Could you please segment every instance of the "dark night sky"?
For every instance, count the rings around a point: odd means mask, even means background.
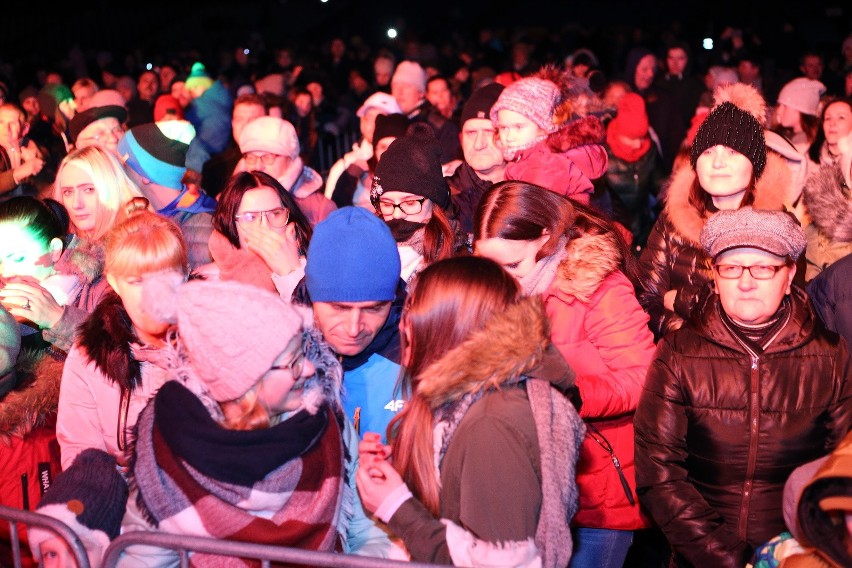
[[[31,65],[59,60],[75,42],[86,50],[108,49],[120,53],[138,49],[143,57],[195,48],[208,55],[247,42],[252,35],[263,38],[267,47],[290,44],[303,48],[317,48],[334,33],[349,38],[360,36],[371,47],[388,42],[382,32],[393,24],[403,35],[415,33],[419,39],[441,43],[452,32],[475,39],[474,29],[493,27],[510,33],[527,27],[554,35],[570,47],[579,47],[593,32],[599,39],[603,29],[623,29],[626,36],[636,26],[653,36],[677,22],[683,38],[717,35],[725,25],[757,29],[770,42],[786,21],[795,26],[797,34],[814,47],[838,46],[844,35],[852,31],[852,12],[845,1],[833,0],[812,2],[775,0],[768,9],[742,8],[756,4],[719,0],[710,5],[675,0],[567,1],[528,0],[508,2],[476,0],[379,0],[329,0],[325,4],[317,0],[148,0],[144,2],[93,0],[61,5],[61,11],[23,0],[2,8],[3,33],[0,37],[0,61]]]

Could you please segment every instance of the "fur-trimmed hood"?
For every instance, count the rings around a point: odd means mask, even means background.
[[[665,210],[677,233],[695,246],[700,248],[700,235],[706,221],[689,201],[690,191],[697,174],[691,167],[685,165],[673,172],[669,183],[665,190]],[[791,193],[788,189],[793,181],[791,173],[783,158],[769,152],[765,169],[755,187],[755,208],[777,210],[787,207],[784,201],[785,196]]]
[[[605,278],[621,267],[622,256],[614,233],[609,233],[600,235],[587,234],[570,240],[566,247],[567,255],[561,262],[557,270],[556,276],[550,288],[561,294],[571,296],[582,302],[587,302],[597,290]]]
[[[804,188],[804,202],[814,225],[832,241],[840,241],[845,242],[852,241],[852,199],[850,199],[850,189],[846,184],[840,166],[836,164],[824,164],[812,175],[808,179]]]
[[[104,376],[113,381],[123,390],[132,392],[141,381],[141,365],[132,355],[131,345],[139,342],[132,328],[132,323],[117,294],[109,292],[98,305],[94,311],[79,328],[78,333],[79,345]]]
[[[549,344],[549,324],[541,297],[535,296],[526,298],[493,316],[483,328],[449,351],[439,360],[432,363],[421,373],[419,390],[432,407],[436,408],[447,402],[458,400],[467,394],[487,390],[514,381],[537,366],[542,359]]]
[[[18,357],[16,369],[18,376],[18,385],[0,400],[0,443],[8,443],[11,437],[24,437],[35,428],[44,424],[49,416],[57,412],[60,384],[64,361],[47,354],[42,350],[26,350]]]

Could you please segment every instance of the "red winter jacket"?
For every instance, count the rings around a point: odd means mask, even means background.
[[[551,323],[551,340],[575,371],[582,401],[581,416],[611,444],[635,502],[631,505],[610,453],[595,441],[590,426],[581,449],[577,478],[581,504],[572,525],[581,527],[632,530],[649,526],[640,512],[635,490],[633,415],[643,388],[645,376],[655,349],[646,314],[639,305],[633,286],[619,268],[621,257],[613,235],[586,235],[568,242],[566,258],[560,264],[555,280],[544,295],[546,310]]]

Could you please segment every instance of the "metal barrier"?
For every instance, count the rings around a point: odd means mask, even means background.
[[[352,148],[352,146],[360,139],[360,132],[354,132],[346,130],[335,136],[319,136],[315,153],[317,163],[311,165],[324,179],[326,179],[330,169],[336,161]]]
[[[114,540],[104,554],[102,568],[115,568],[119,566],[122,553],[129,547],[137,545],[151,546],[173,550],[178,553],[181,568],[189,568],[189,551],[260,560],[262,568],[270,568],[270,562],[279,562],[316,567],[355,568],[435,568],[434,564],[408,562],[345,554],[312,551],[286,547],[214,539],[203,537],[187,536],[156,532],[136,531],[123,534]]]
[[[76,533],[64,523],[52,517],[37,513],[8,507],[0,505],[0,520],[9,521],[10,536],[14,567],[21,568],[22,564],[19,533],[17,523],[22,523],[29,527],[35,526],[52,531],[65,541],[77,564],[78,568],[90,568],[86,550]]]

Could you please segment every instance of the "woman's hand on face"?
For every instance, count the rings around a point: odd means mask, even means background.
[[[391,447],[381,443],[381,436],[377,433],[371,432],[367,432],[359,443],[358,449],[359,455],[359,461],[368,461],[374,456],[378,457],[385,460],[389,459],[391,455]]]
[[[265,262],[272,272],[280,276],[285,276],[300,267],[300,259],[298,243],[295,238],[294,231],[289,224],[283,232],[279,232],[264,225],[249,225],[241,228],[242,235],[248,249],[256,254]]]
[[[14,316],[20,321],[30,321],[41,329],[49,329],[56,325],[64,313],[64,308],[57,303],[53,296],[34,279],[30,277],[16,277],[11,279],[6,279],[3,286],[0,290],[0,303]]]
[[[373,513],[378,509],[389,495],[398,487],[404,484],[400,475],[387,460],[378,456],[368,456],[360,461],[356,475],[356,484],[363,505],[368,512]]]

